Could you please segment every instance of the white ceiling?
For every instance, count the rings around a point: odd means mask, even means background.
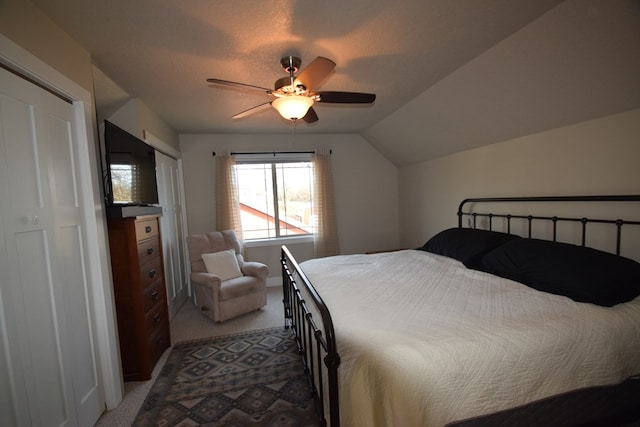
[[[302,57],[302,68],[317,56],[325,56],[338,63],[334,73],[320,89],[377,93],[373,106],[343,106],[318,104],[314,107],[320,119],[314,124],[298,123],[296,133],[361,133],[384,155],[400,166],[461,150],[640,107],[640,2],[636,0],[383,0],[321,1],[299,0],[31,0],[91,53],[96,69],[96,99],[99,108],[108,108],[128,97],[139,98],[179,133],[290,133],[290,126],[270,108],[236,121],[230,116],[271,99],[267,96],[207,86],[209,76],[268,88],[284,74],[279,64],[280,58],[291,54]]]

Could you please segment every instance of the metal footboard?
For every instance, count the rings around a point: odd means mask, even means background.
[[[333,427],[339,427],[338,379],[338,367],[341,361],[336,348],[335,334],[332,321],[328,308],[286,247],[282,245],[281,254],[282,275],[283,283],[283,296],[285,327],[293,330],[305,371],[309,380],[321,421],[322,427],[328,424]]]

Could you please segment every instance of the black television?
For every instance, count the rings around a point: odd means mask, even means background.
[[[108,215],[117,217],[136,216],[149,213],[157,213],[159,209],[157,206],[159,202],[158,195],[156,174],[155,149],[138,138],[108,121],[104,121],[105,158],[106,162],[105,175],[105,197]]]

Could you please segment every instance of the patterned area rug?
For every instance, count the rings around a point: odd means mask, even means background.
[[[280,327],[199,340],[176,343],[144,402],[134,422],[135,426],[316,426],[320,422],[291,330]]]

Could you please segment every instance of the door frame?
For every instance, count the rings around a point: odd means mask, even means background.
[[[80,152],[77,153],[80,166],[78,173],[81,183],[79,190],[82,196],[88,258],[88,275],[91,285],[94,326],[97,339],[96,346],[104,398],[107,409],[113,409],[122,401],[124,391],[115,316],[115,309],[107,238],[106,213],[103,205],[100,178],[100,167],[96,150],[97,129],[91,93],[0,33],[0,62],[11,69],[72,101],[76,123],[75,134]]]

